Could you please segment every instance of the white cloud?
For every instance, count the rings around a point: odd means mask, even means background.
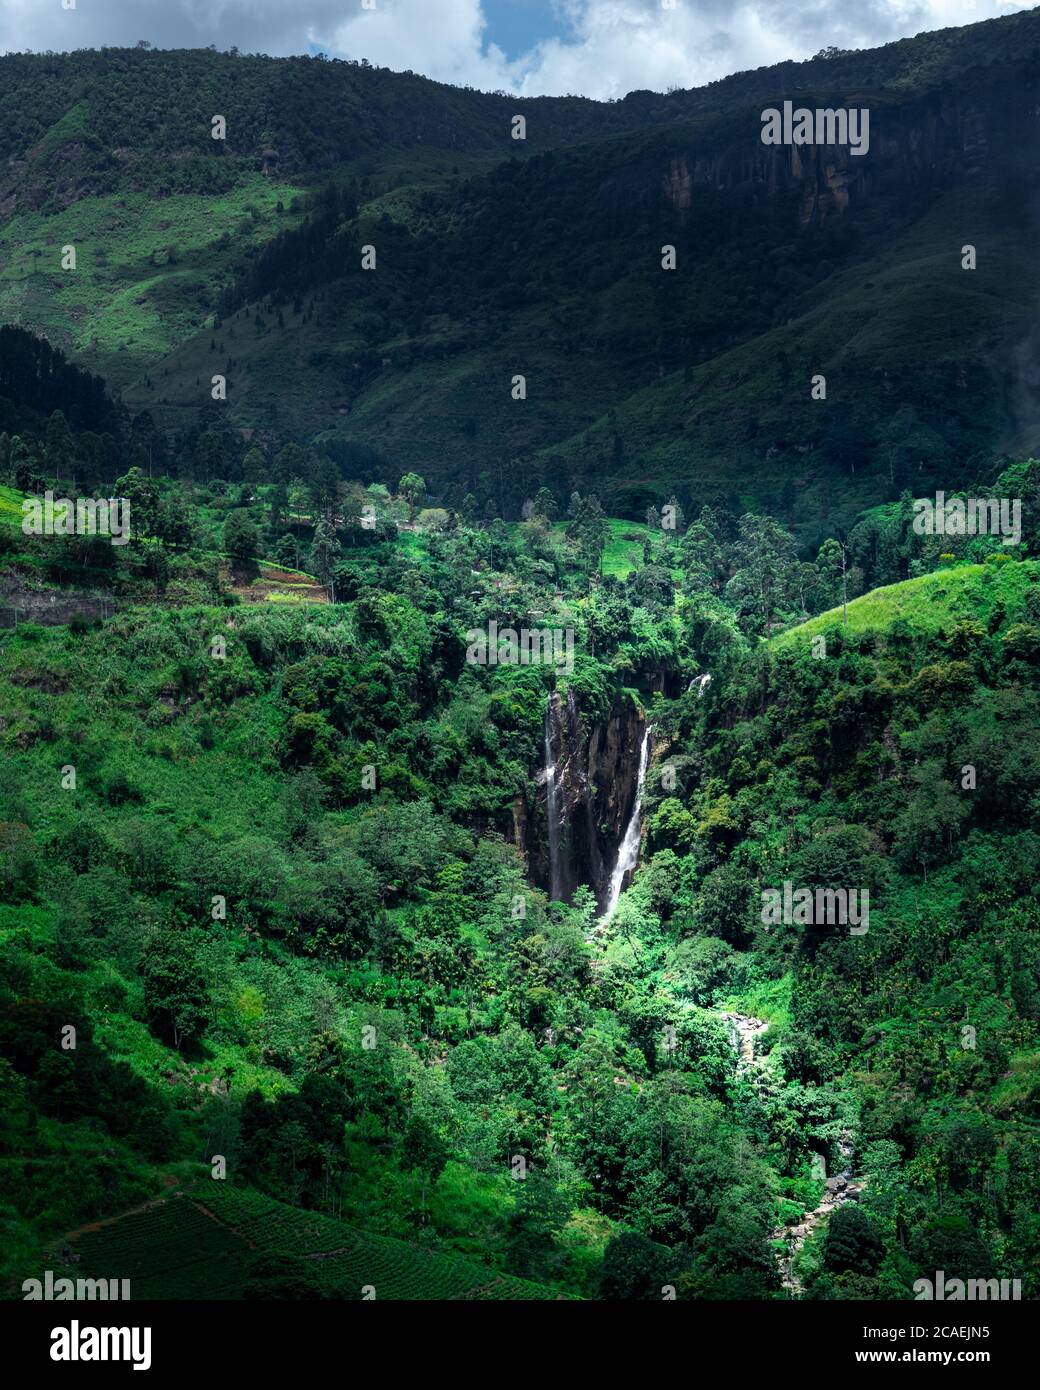
[[[132,44],[143,37],[159,47],[214,45],[275,54],[302,53],[316,46],[399,70],[410,69],[441,81],[534,95],[574,92],[601,98],[619,96],[637,88],[693,87],[735,71],[810,55],[823,46],[868,47],[928,29],[964,24],[1027,7],[993,0],[789,0],[675,0],[675,9],[667,9],[663,0],[555,0],[568,22],[567,38],[548,37],[512,62],[490,41],[481,0],[375,0],[375,10],[362,10],[362,0],[76,0],[76,10],[62,10],[59,0],[0,0],[0,49],[63,49]]]
[[[338,21],[314,38],[331,52],[369,60],[373,63],[398,70],[409,69],[446,82],[492,88],[514,86],[510,68],[500,49],[486,42],[485,19],[481,0],[377,0],[376,11],[363,11],[352,3],[338,6]],[[348,10],[355,10],[348,19],[341,18]]]

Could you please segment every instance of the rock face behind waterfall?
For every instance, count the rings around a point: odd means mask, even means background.
[[[605,909],[612,867],[635,801],[645,719],[630,697],[618,696],[605,720],[588,727],[571,690],[564,699],[554,692],[547,710],[547,730],[555,776],[557,836],[550,846],[548,780],[544,764],[538,775],[537,828],[528,822],[527,842],[531,879],[549,891],[552,884],[552,859],[556,858],[556,879],[560,897],[569,901],[578,885],[587,882],[594,890],[600,910]]]

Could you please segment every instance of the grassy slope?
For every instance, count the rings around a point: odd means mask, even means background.
[[[1026,590],[1040,579],[1040,561],[959,566],[931,573],[899,584],[883,587],[851,601],[848,606],[848,630],[852,633],[883,631],[900,619],[918,631],[931,634],[959,622],[973,620],[985,623],[997,607],[1020,610]],[[801,644],[842,624],[842,610],[839,606],[771,639],[775,649]]]
[[[643,564],[643,546],[646,539],[657,539],[662,533],[643,523],[614,518],[607,518],[608,533],[601,562],[601,573],[622,580]],[[551,542],[560,547],[565,541],[565,526],[558,524],[551,529]],[[519,524],[511,523],[508,528],[514,536],[519,529]],[[407,542],[410,536],[405,532],[398,540],[399,544]],[[415,550],[420,551],[420,544],[417,538],[414,543]]]
[[[0,488],[0,526],[14,530],[20,533],[23,519],[22,504],[25,494],[14,488],[5,486]]]
[[[165,355],[210,316],[214,293],[247,248],[260,245],[299,217],[274,211],[279,200],[287,207],[300,188],[256,175],[217,199],[184,194],[157,201],[142,193],[86,198],[53,215],[24,211],[7,221],[0,236],[0,319],[36,329],[118,386],[133,379]],[[76,246],[76,271],[61,270],[62,247]]]

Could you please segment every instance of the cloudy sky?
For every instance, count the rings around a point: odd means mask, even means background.
[[[0,50],[52,50],[132,44],[143,38],[158,47],[206,46],[279,55],[320,51],[368,60],[397,70],[410,69],[440,80],[527,95],[577,93],[602,98],[620,96],[636,88],[692,87],[733,72],[792,58],[809,57],[823,46],[868,47],[930,29],[961,25],[1031,7],[1016,0],[0,0]]]

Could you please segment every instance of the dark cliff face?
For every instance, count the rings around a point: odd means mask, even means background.
[[[646,720],[630,698],[618,695],[605,721],[588,727],[571,690],[565,699],[554,692],[547,711],[547,732],[555,773],[558,819],[555,847],[550,845],[549,788],[544,766],[538,772],[537,802],[525,819],[525,834],[531,880],[548,891],[552,885],[552,852],[555,848],[558,895],[569,902],[578,886],[586,883],[594,890],[601,912],[605,907],[614,860],[634,805],[637,789],[640,751]]]
[[[706,190],[754,200],[794,197],[801,226],[821,225],[830,218],[873,205],[903,207],[910,198],[965,182],[1014,177],[1035,169],[1040,148],[1040,63],[1024,61],[974,69],[957,80],[915,98],[877,88],[840,91],[787,90],[744,112],[686,126],[670,140],[656,132],[653,150],[613,171],[599,187],[599,202],[606,212],[663,199],[683,215],[697,208],[700,194]],[[862,154],[853,154],[848,146],[763,144],[761,112],[770,106],[780,111],[789,99],[794,109],[845,108],[869,111],[869,144]]]

